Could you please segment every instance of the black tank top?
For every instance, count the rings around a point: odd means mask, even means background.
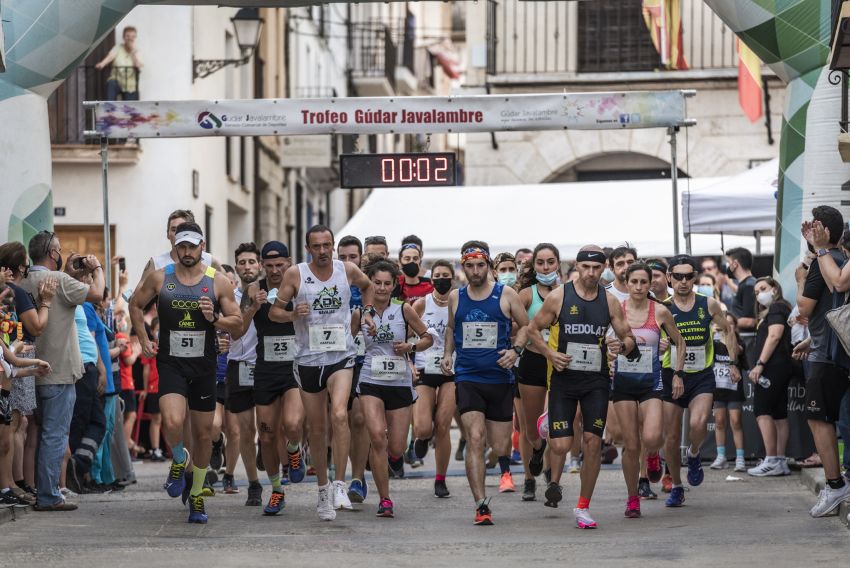
[[[270,303],[266,301],[252,317],[257,334],[257,344],[256,351],[257,355],[255,371],[283,371],[288,372],[292,370],[293,360],[295,352],[295,330],[292,322],[278,323],[269,319]],[[269,292],[267,280],[263,279],[258,282],[260,289]]]
[[[158,315],[161,328],[157,361],[169,364],[187,377],[208,375],[214,378],[216,366],[215,326],[203,316],[199,306],[199,299],[204,296],[212,299],[216,312],[219,308],[214,288],[215,269],[208,266],[200,281],[193,286],[186,286],[178,281],[175,271],[175,265],[170,265],[164,268],[165,275],[158,297]]]
[[[608,385],[609,379],[608,363],[606,354],[605,335],[611,320],[606,291],[601,285],[597,285],[597,294],[595,299],[588,301],[577,295],[573,281],[564,285],[564,297],[557,324],[550,335],[550,345],[558,351],[573,356],[570,366],[560,372],[553,369],[550,379],[550,388],[556,390],[559,386],[569,388],[569,383],[580,381],[585,385],[587,381],[599,382],[601,387]]]

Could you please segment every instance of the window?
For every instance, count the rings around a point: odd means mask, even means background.
[[[578,64],[580,72],[618,72],[652,70],[660,66],[660,58],[652,43],[651,37],[643,19],[641,0],[601,0],[594,2],[582,2],[578,4],[579,15]]]

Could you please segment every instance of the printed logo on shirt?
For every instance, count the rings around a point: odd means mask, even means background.
[[[389,324],[383,324],[376,328],[376,334],[374,337],[374,341],[377,343],[389,343],[394,341],[394,334],[391,329]]]
[[[304,281],[306,283],[311,284],[315,283],[312,277],[308,276]]]
[[[190,312],[186,311],[182,320],[178,323],[178,327],[183,329],[196,328],[196,322],[192,318]]]
[[[166,286],[167,290],[171,291],[175,289],[176,287],[176,285],[175,284],[170,282]]]
[[[570,315],[578,315],[579,313],[578,307],[576,305],[572,305],[570,309]]]
[[[697,314],[699,319],[704,319],[706,315],[706,314],[703,308],[699,306]]]
[[[323,314],[327,314],[332,313],[338,310],[342,307],[342,300],[337,286],[330,287],[325,287],[317,294],[312,306],[313,311]]]

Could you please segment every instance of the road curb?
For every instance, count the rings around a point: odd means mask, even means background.
[[[14,521],[29,513],[32,509],[28,507],[26,508],[20,508],[8,507],[10,508],[0,509],[0,525],[5,524],[3,523]]]
[[[803,468],[801,471],[801,483],[817,495],[825,486],[825,476],[822,468]],[[848,520],[848,514],[850,514],[850,503],[845,501],[839,506],[838,513],[839,518],[844,525],[850,527]]]

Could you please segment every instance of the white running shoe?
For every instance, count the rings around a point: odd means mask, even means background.
[[[791,475],[791,471],[788,465],[786,456],[781,458],[778,458],[782,471],[782,475],[785,476]]]
[[[819,494],[818,501],[810,511],[811,517],[822,517],[827,515],[840,505],[841,502],[850,499],[850,485],[846,484],[841,489],[833,489],[827,486]]]
[[[726,458],[721,455],[717,455],[716,459],[713,462],[710,466],[710,469],[717,470],[722,470],[727,468],[728,463]]]
[[[353,506],[348,496],[347,487],[343,481],[335,481],[332,483],[333,503],[333,508],[337,510],[341,509],[353,510]]]
[[[757,466],[747,470],[748,475],[758,477],[775,476],[779,476],[783,475],[782,467],[781,466],[780,461],[774,458],[769,460],[765,459],[760,462]]]
[[[71,490],[66,487],[61,487],[60,489],[60,493],[63,497],[70,498],[75,498],[79,496],[77,493]]]
[[[318,488],[318,501],[316,509],[320,520],[331,521],[336,518],[336,513],[333,507],[331,489],[331,484],[329,483],[324,486]]]
[[[576,526],[581,529],[593,529],[597,528],[597,524],[592,518],[589,513],[588,509],[575,508],[574,513],[576,522]]]
[[[743,472],[747,471],[746,463],[744,457],[736,457],[734,471],[737,472]]]
[[[568,472],[571,473],[579,473],[581,468],[581,461],[577,458],[571,458],[570,460]]]

